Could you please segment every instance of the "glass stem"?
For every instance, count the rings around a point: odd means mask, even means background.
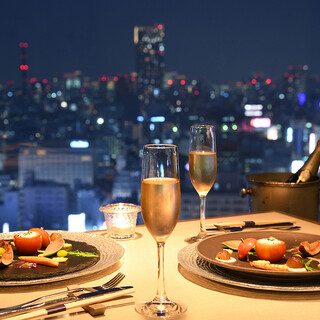
[[[157,291],[155,299],[161,302],[165,302],[167,299],[165,285],[164,263],[164,248],[165,242],[157,242],[158,263],[158,276],[157,287]]]
[[[206,196],[200,196],[200,234],[205,234],[206,232],[205,222],[206,204]]]

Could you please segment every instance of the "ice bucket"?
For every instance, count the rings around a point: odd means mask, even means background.
[[[247,176],[247,189],[243,188],[241,192],[242,197],[249,196],[248,202],[249,212],[264,212],[276,210],[281,211],[301,217],[313,220],[318,222],[319,206],[319,194],[320,178],[311,182],[301,183],[297,184],[293,183],[284,183],[292,173],[261,173],[259,174],[252,174]]]

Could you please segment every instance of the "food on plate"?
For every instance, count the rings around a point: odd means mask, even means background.
[[[50,237],[50,242],[43,253],[39,254],[40,257],[46,257],[51,256],[55,254],[60,250],[63,248],[65,242],[61,234],[57,233],[52,233]]]
[[[231,251],[224,249],[220,251],[219,251],[216,256],[217,259],[222,260],[229,260],[231,256],[232,252],[233,251]]]
[[[24,231],[14,235],[14,243],[16,248],[20,254],[29,255],[35,254],[41,248],[42,244],[42,238],[41,234],[35,231]]]
[[[254,248],[256,243],[256,239],[252,238],[248,238],[244,240],[241,239],[241,241],[238,248],[238,255],[239,259],[242,259],[247,256],[250,251]]]
[[[47,258],[48,257],[30,256],[19,256],[18,258],[23,261],[34,263],[35,263],[52,267],[57,267],[59,266],[59,262],[53,259]]]
[[[272,264],[270,261],[266,260],[254,260],[256,261],[251,261],[250,264],[252,266],[261,269],[275,271],[289,271],[289,269],[287,265],[285,264]]]
[[[245,256],[250,265],[250,266],[261,269],[275,271],[288,271],[295,272],[318,271],[320,268],[320,259],[313,256],[320,253],[320,240],[309,243],[307,240],[300,243],[299,247],[291,248],[287,249],[287,244],[283,241],[270,236],[270,237],[258,239],[253,238],[249,238],[238,240],[231,240],[222,242],[224,249],[216,254],[215,259],[224,262],[232,262],[232,251],[228,248],[238,246],[234,251],[238,250],[238,259],[244,261]],[[286,258],[286,252],[291,254],[288,256]],[[307,258],[308,256],[312,256],[312,258]],[[227,254],[229,250],[231,254]]]
[[[308,256],[313,256],[319,253],[320,251],[320,240],[318,240],[311,243],[307,242],[309,241],[304,241],[300,243],[299,247],[299,251],[303,254],[307,255]]]
[[[297,269],[304,268],[304,262],[301,256],[299,255],[294,255],[290,257],[289,257],[286,263],[286,265],[290,268]]]
[[[216,260],[222,261],[223,262],[232,263],[236,261],[236,259],[235,258],[231,256],[233,252],[231,249],[224,249],[220,251],[219,251],[216,256]]]
[[[34,231],[40,233],[42,237],[42,247],[45,248],[49,245],[50,241],[50,237],[48,232],[42,228],[32,228],[28,230],[30,231]]]
[[[242,241],[240,240],[229,240],[222,243],[225,247],[226,247],[234,251],[237,251],[239,246]]]
[[[57,232],[53,232],[50,236],[47,231],[42,228],[32,228],[27,231],[20,232],[15,234],[13,240],[0,240],[0,266],[6,266],[12,263],[12,267],[17,268],[37,268],[37,264],[53,267],[58,267],[60,263],[65,263],[69,260],[67,256],[73,256],[89,258],[100,256],[94,252],[85,252],[77,250],[71,251],[72,247],[72,243],[66,243],[61,233]],[[15,252],[18,256],[14,259]]]
[[[284,257],[286,250],[286,243],[273,237],[269,237],[269,238],[258,239],[255,244],[255,251],[257,255],[260,260],[266,260],[271,262],[275,262],[279,261]]]
[[[62,249],[63,250],[59,250],[57,253],[57,257],[65,257],[69,254],[68,253],[67,251]]]
[[[0,265],[1,267],[10,265],[12,263],[14,254],[13,253],[12,247],[9,243],[9,241],[1,241],[1,245],[0,250],[1,248]]]

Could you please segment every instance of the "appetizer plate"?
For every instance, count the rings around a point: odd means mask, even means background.
[[[69,256],[67,264],[61,263],[58,268],[38,265],[38,268],[18,269],[11,267],[0,269],[0,286],[15,286],[41,284],[65,280],[77,277],[86,276],[104,270],[119,261],[124,256],[124,248],[114,240],[98,235],[86,233],[62,231],[54,231],[60,233],[65,241],[73,244],[72,250],[77,250],[97,253],[100,257],[96,258],[79,257]],[[16,232],[9,233],[0,233],[0,240],[11,239]],[[53,231],[47,231],[50,233]]]
[[[319,235],[286,231],[280,231],[270,230],[268,231],[243,231],[223,234],[210,237],[203,240],[196,245],[196,251],[199,256],[206,261],[214,265],[227,270],[234,271],[256,276],[267,277],[290,278],[312,278],[320,276],[320,269],[316,271],[297,271],[293,272],[289,271],[273,271],[260,269],[250,266],[249,262],[247,262],[245,258],[241,260],[238,259],[238,254],[235,250],[232,255],[234,262],[225,262],[216,259],[216,254],[224,248],[223,242],[233,240],[237,240],[249,238],[261,239],[262,238],[267,238],[271,236],[283,241],[286,243],[287,250],[285,258],[276,263],[284,264],[291,254],[288,250],[299,246],[301,242],[306,241],[313,242],[320,239]],[[312,258],[319,259],[320,257],[320,253]]]
[[[197,276],[216,282],[237,287],[248,289],[276,292],[301,293],[312,292],[312,293],[320,291],[320,280],[315,278],[305,279],[300,279],[284,278],[277,278],[249,276],[247,273],[233,272],[227,269],[221,268],[199,257],[196,250],[197,243],[195,243],[185,247],[179,251],[178,256],[179,264],[186,270]],[[183,271],[182,275],[186,277]]]

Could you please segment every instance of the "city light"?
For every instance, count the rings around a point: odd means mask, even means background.
[[[138,122],[143,122],[144,121],[144,117],[142,116],[138,116],[137,119]]]
[[[311,154],[314,150],[316,148],[317,142],[317,138],[315,134],[316,133],[311,133],[309,136],[309,154]]]
[[[28,43],[26,43],[20,42],[19,45],[20,48],[28,48]]]
[[[291,163],[291,172],[296,172],[301,168],[304,163],[302,160],[293,160]]]
[[[155,117],[151,117],[150,121],[154,123],[159,122],[165,122],[165,120],[166,120],[164,116],[153,116]]]
[[[298,93],[297,97],[298,97],[299,104],[302,105],[306,102],[306,94],[304,93]]]
[[[287,129],[286,138],[287,142],[291,143],[293,140],[293,129],[292,127],[288,127]]]
[[[86,231],[85,225],[86,215],[85,213],[80,213],[82,214],[69,214],[68,217],[68,231],[78,232],[82,232]]]
[[[97,124],[102,125],[104,123],[104,119],[100,117],[97,119]]]
[[[68,104],[66,101],[62,101],[60,105],[62,108],[67,108]]]
[[[261,117],[263,114],[262,109],[263,111],[263,105],[259,104],[246,104],[244,107],[245,110],[244,115],[248,117]]]
[[[267,133],[267,139],[273,141],[274,141],[278,140],[279,136],[279,134],[278,130],[276,126],[270,126],[272,127],[268,128]]]
[[[29,66],[27,65],[20,65],[20,70],[28,70],[29,68]]]
[[[255,128],[269,128],[271,126],[271,122],[270,118],[254,118],[250,120],[250,125]]]
[[[89,142],[84,140],[74,140],[70,142],[70,147],[73,148],[89,148]]]

